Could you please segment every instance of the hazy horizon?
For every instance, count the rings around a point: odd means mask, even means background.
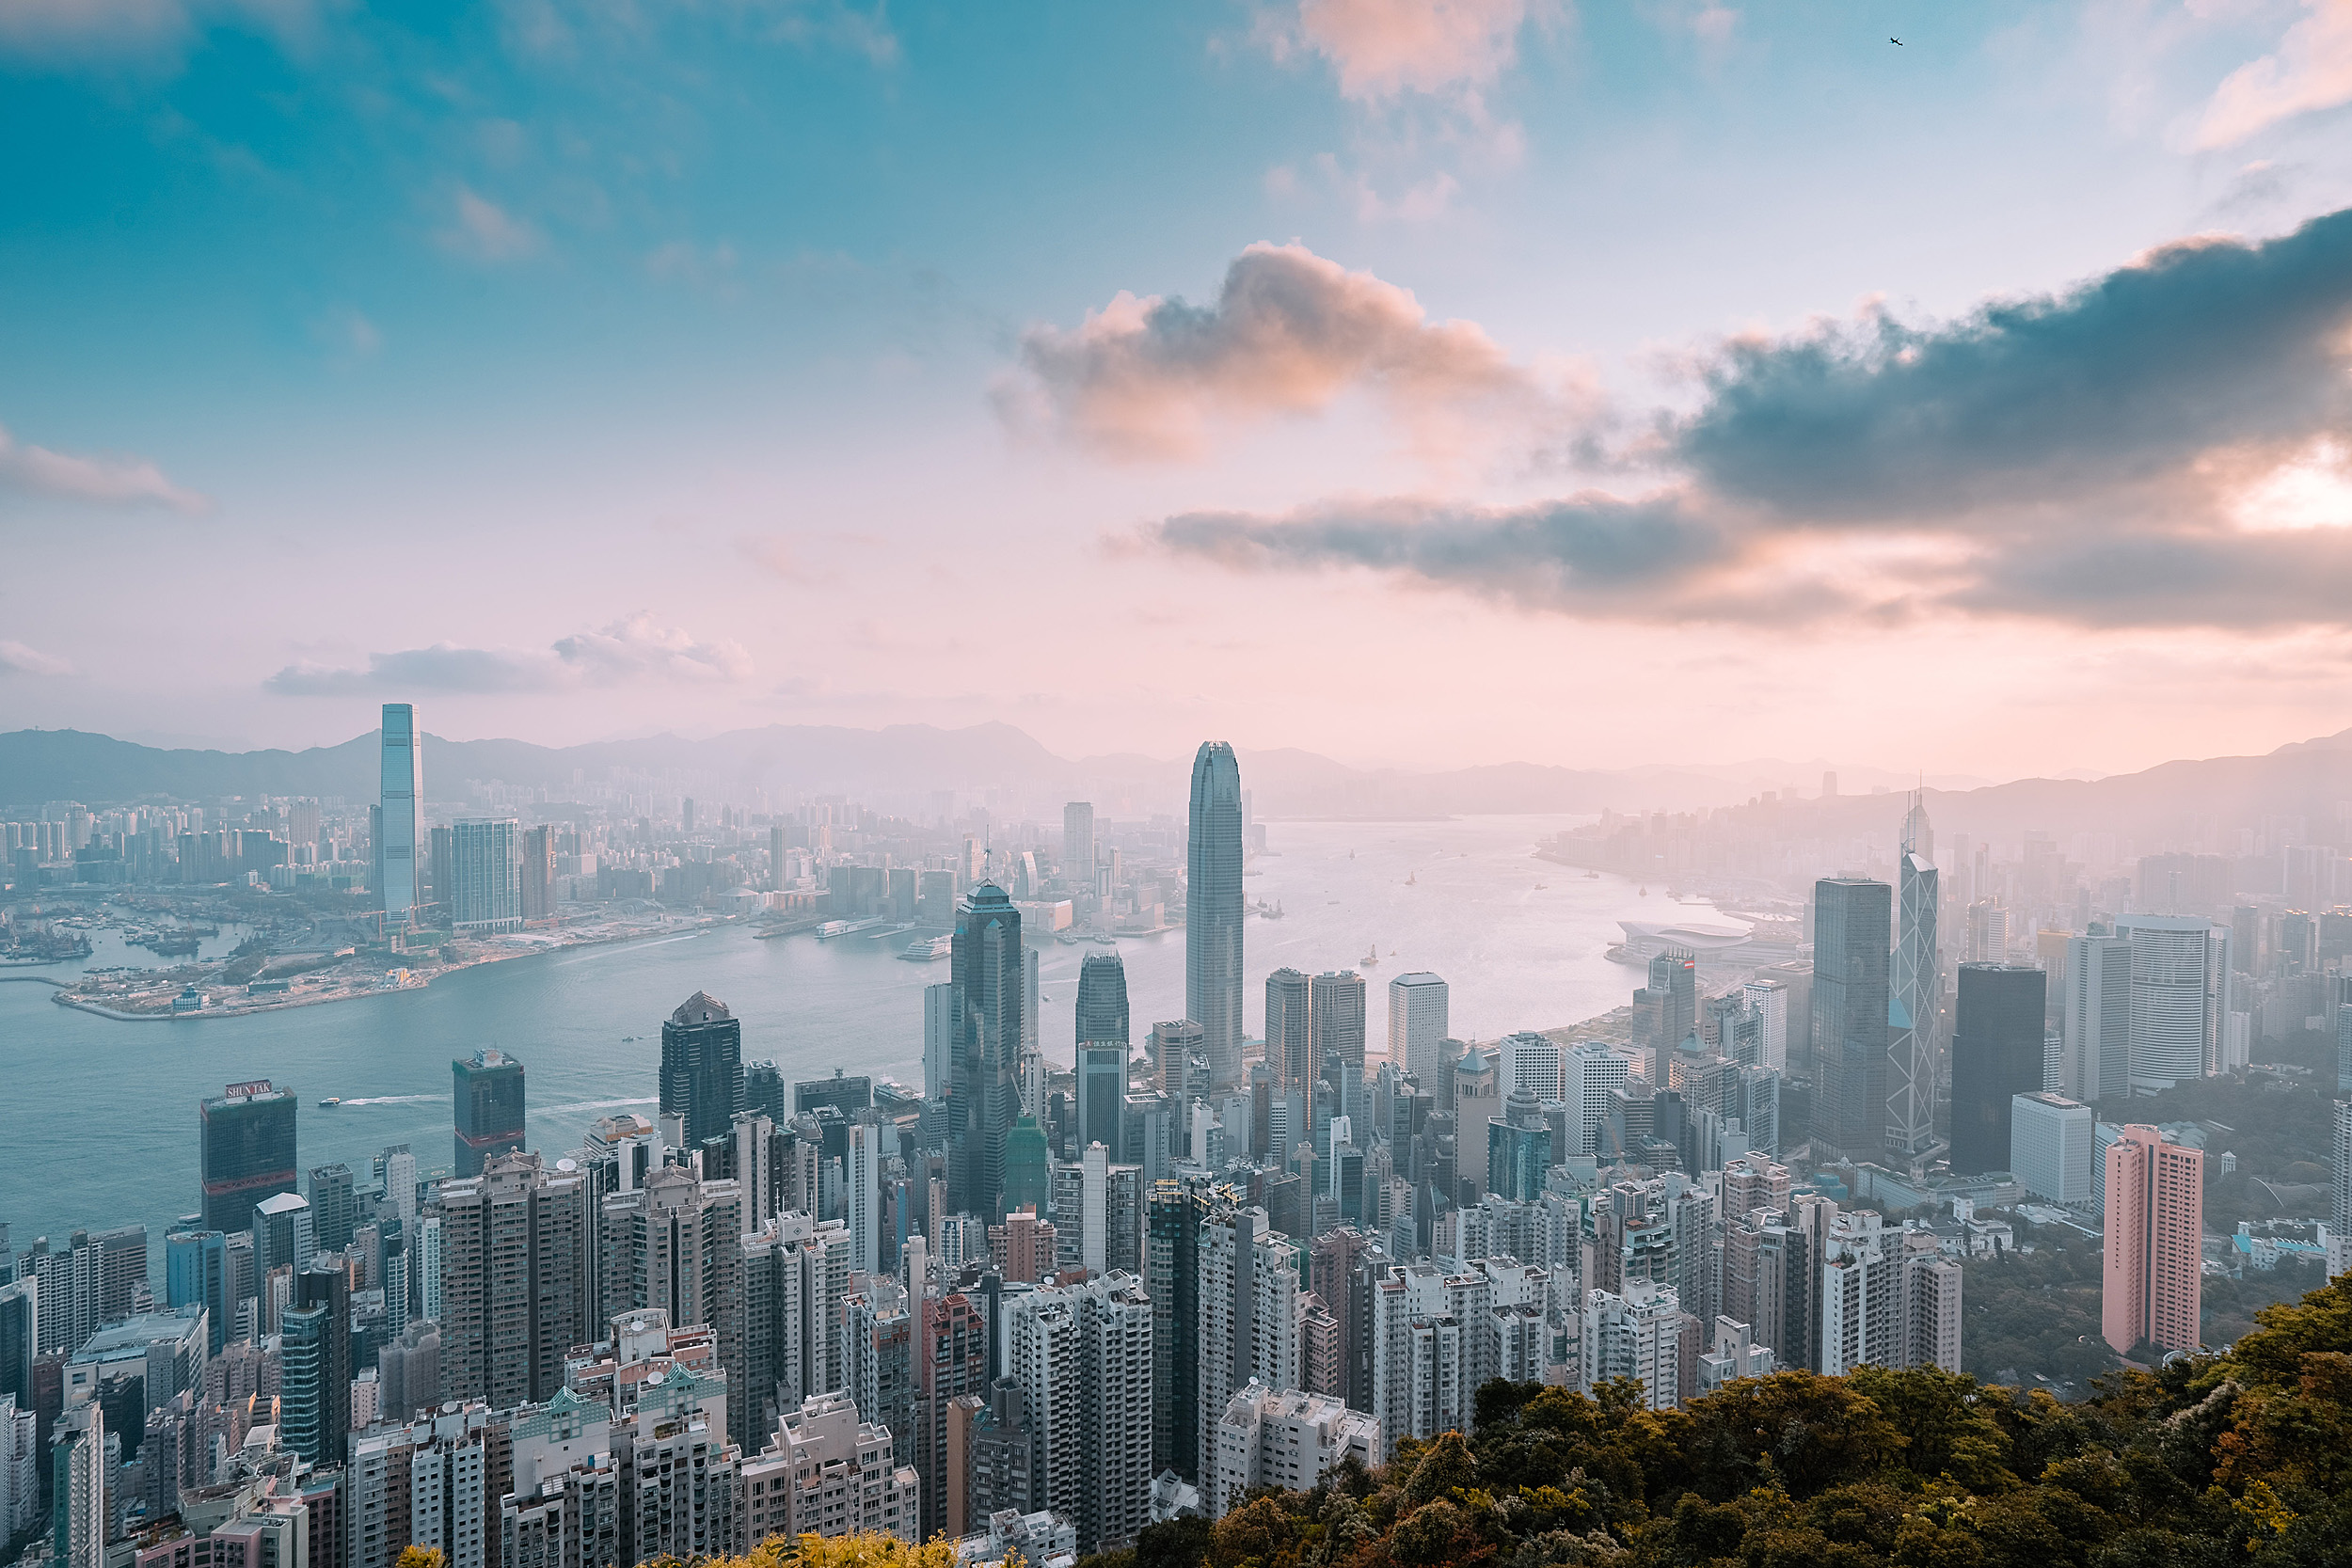
[[[2254,753],[2344,728],[2352,509],[2345,368],[2352,310],[2352,75],[2332,12],[2281,1],[2218,8],[1581,7],[1536,0],[1290,0],[1112,13],[815,4],[644,9],[572,3],[395,13],[292,3],[0,8],[0,127],[50,152],[0,172],[0,501],[12,563],[0,601],[0,722],[296,747],[350,737],[352,709],[415,700],[441,733],[543,740],[810,723],[1013,722],[1057,752],[1180,754],[1203,736],[1405,767],[1816,756],[1983,779],[2128,771],[2177,757]]]

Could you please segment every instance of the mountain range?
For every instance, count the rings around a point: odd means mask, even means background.
[[[424,740],[427,800],[462,801],[468,781],[496,781],[562,800],[582,784],[627,776],[648,792],[679,791],[739,800],[842,792],[890,809],[934,816],[948,795],[1009,815],[1047,816],[1063,800],[1092,799],[1112,817],[1182,813],[1190,762],[1126,753],[1064,759],[1012,725],[985,723],[956,730],[909,724],[878,729],[775,725],[694,739],[665,736],[551,748],[517,740]],[[2186,760],[2094,780],[2037,778],[1967,788],[1967,780],[1929,781],[1927,806],[1939,831],[2011,840],[2026,830],[2111,832],[2138,841],[2217,839],[2212,828],[2260,827],[2265,818],[2303,817],[2306,836],[2323,839],[2352,803],[2352,729],[2253,756]],[[1304,750],[1242,751],[1242,773],[1261,816],[1404,816],[1701,809],[1741,802],[1767,789],[1817,789],[1820,765],[1768,759],[1725,765],[1585,769],[1517,763],[1425,772],[1356,768]],[[0,735],[0,809],[19,817],[53,800],[105,804],[153,797],[194,800],[269,794],[373,800],[377,789],[375,732],[330,747],[239,752],[149,747],[82,731],[24,730]],[[1796,800],[1788,831],[1809,836],[1889,837],[1903,810],[1904,792],[1855,793],[1894,778],[1879,769],[1842,768],[1839,798]]]

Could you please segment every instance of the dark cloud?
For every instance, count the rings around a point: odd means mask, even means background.
[[[1992,303],[1951,324],[1913,327],[1876,311],[1860,324],[1723,344],[1701,360],[1702,403],[1689,413],[1658,415],[1639,454],[1669,486],[1657,500],[1629,501],[1596,493],[1500,513],[1395,503],[1316,508],[1283,517],[1178,515],[1147,531],[1163,547],[1249,569],[1361,565],[1517,603],[1591,616],[1660,620],[1902,616],[1932,610],[2096,626],[2275,627],[2352,621],[2352,533],[2329,527],[2294,529],[2259,486],[2290,461],[2326,496],[2352,499],[2352,210],[2260,245],[2201,239],[2162,248],[2064,294]]]
[[[2062,296],[1990,303],[1958,323],[1913,328],[1880,315],[1861,328],[1827,327],[1790,339],[1728,344],[1707,371],[1705,405],[1665,427],[1673,458],[1716,493],[1766,503],[1799,522],[1947,518],[1983,507],[2059,500],[2165,475],[2214,448],[2298,441],[2346,424],[2345,330],[2352,327],[2352,210],[2261,245],[2193,241],[2165,248]]]
[[[1481,510],[1394,501],[1327,506],[1274,519],[1232,513],[1196,513],[1169,518],[1152,532],[1158,544],[1242,570],[1292,569],[1358,566],[1390,571],[1541,609],[1605,615],[1702,614],[1744,620],[1765,609],[1717,600],[1710,588],[1723,570],[1737,563],[1740,546],[1731,531],[1691,511],[1688,499],[1676,493],[1636,501],[1588,493],[1528,507]]]

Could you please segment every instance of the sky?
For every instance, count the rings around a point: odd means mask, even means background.
[[[1590,767],[1800,754],[2000,778],[2269,749],[2352,723],[2352,0],[2043,4],[1291,0],[1136,7],[768,0],[520,0],[478,7],[327,0],[0,0],[0,727],[80,727],[166,744],[309,746],[368,731],[382,701],[413,701],[433,734],[570,741],[769,724],[1016,723],[1061,754],[1184,754],[1203,736],[1421,768],[1517,760]]]

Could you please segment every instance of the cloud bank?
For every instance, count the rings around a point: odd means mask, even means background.
[[[1099,454],[1123,460],[1199,457],[1216,430],[1256,416],[1320,412],[1352,389],[1369,393],[1422,441],[1447,445],[1456,420],[1472,414],[1525,416],[1545,404],[1547,392],[1474,323],[1431,321],[1411,293],[1364,271],[1351,272],[1298,245],[1256,244],[1233,260],[1212,304],[1121,293],[1073,331],[1041,325],[1025,332],[1019,353],[1027,390],[1059,436]]]
[[[42,652],[12,640],[0,640],[0,676],[24,675],[41,677],[65,675],[72,673],[72,666],[67,660]]]
[[[0,488],[13,488],[26,493],[106,505],[161,505],[191,515],[208,510],[211,504],[204,496],[172,483],[151,461],[136,458],[93,457],[72,454],[17,441],[5,427],[0,427]]]
[[[747,652],[731,639],[707,643],[641,614],[561,639],[545,650],[463,647],[444,642],[424,648],[370,655],[364,667],[338,667],[307,662],[288,666],[264,680],[264,689],[278,695],[339,697],[389,691],[501,694],[612,686],[643,681],[732,683],[751,678],[754,667]]]
[[[1655,414],[1627,456],[1652,467],[1660,486],[1644,501],[1589,494],[1531,507],[1483,511],[1416,502],[1333,503],[1278,517],[1184,515],[1146,531],[1162,548],[1255,572],[1354,565],[1532,608],[1639,620],[2011,615],[2088,626],[2215,626],[2247,629],[2352,625],[2352,466],[2342,438],[2352,430],[2352,210],[2259,245],[2202,238],[2162,248],[2062,294],[1990,303],[1958,321],[1914,327],[1884,315],[1718,345],[1698,360],[1700,402],[1687,412]],[[2280,475],[2295,479],[2296,505],[2278,501]]]

